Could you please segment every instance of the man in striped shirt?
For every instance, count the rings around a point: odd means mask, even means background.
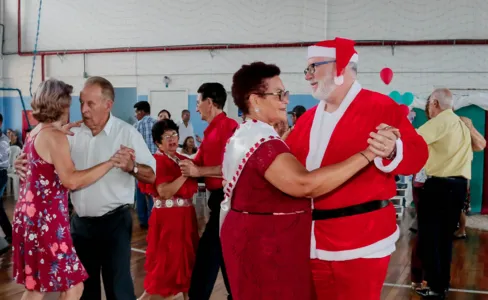
[[[134,106],[135,112],[135,116],[138,121],[135,125],[136,128],[143,137],[151,153],[153,154],[157,151],[157,147],[153,141],[152,134],[152,126],[156,123],[156,119],[155,119],[150,116],[150,106],[149,102],[145,101],[138,101]],[[147,230],[149,219],[153,204],[153,200],[151,196],[146,194],[142,193],[138,186],[136,186],[136,205],[140,227]]]

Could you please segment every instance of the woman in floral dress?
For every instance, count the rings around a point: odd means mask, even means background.
[[[50,79],[41,83],[32,101],[33,116],[40,123],[31,131],[24,148],[28,162],[26,177],[20,186],[20,196],[15,208],[13,224],[13,274],[16,282],[27,287],[21,300],[42,299],[46,293],[61,292],[61,299],[80,299],[83,289],[83,282],[88,276],[75,251],[70,234],[68,207],[68,192],[90,185],[106,174],[114,166],[109,160],[87,170],[77,171],[70,157],[70,147],[62,126],[67,123],[71,99],[72,87],[61,81]]]

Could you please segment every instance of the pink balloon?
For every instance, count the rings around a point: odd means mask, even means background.
[[[385,84],[387,85],[392,81],[393,77],[393,71],[389,68],[383,68],[380,72],[380,77]]]
[[[406,118],[407,116],[408,118],[409,112],[410,114],[410,109],[407,105],[403,104],[402,105],[401,103],[400,108],[404,114]]]

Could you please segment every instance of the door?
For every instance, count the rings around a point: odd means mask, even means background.
[[[151,106],[151,116],[157,119],[157,115],[161,110],[165,109],[171,113],[172,118],[175,122],[179,122],[181,119],[181,113],[183,109],[188,109],[188,90],[165,90],[163,91],[150,91],[149,99]]]

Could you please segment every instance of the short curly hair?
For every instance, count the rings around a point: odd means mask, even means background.
[[[281,71],[275,64],[267,64],[263,62],[254,62],[248,65],[244,65],[233,75],[232,94],[236,106],[245,114],[249,114],[249,105],[248,100],[251,94],[256,93],[265,93],[267,88],[265,81],[266,80],[280,75]]]
[[[54,79],[48,79],[40,84],[37,90],[33,96],[33,99],[31,103],[33,117],[39,122],[44,123],[49,123],[58,121],[61,117],[67,108],[69,108],[71,104],[71,93],[74,91],[72,86],[62,81]]]
[[[158,121],[153,125],[152,130],[152,135],[154,143],[161,144],[162,142],[162,135],[163,135],[165,131],[173,130],[177,132],[178,133],[179,132],[179,128],[178,126],[173,120],[169,119],[164,119],[159,121]]]

